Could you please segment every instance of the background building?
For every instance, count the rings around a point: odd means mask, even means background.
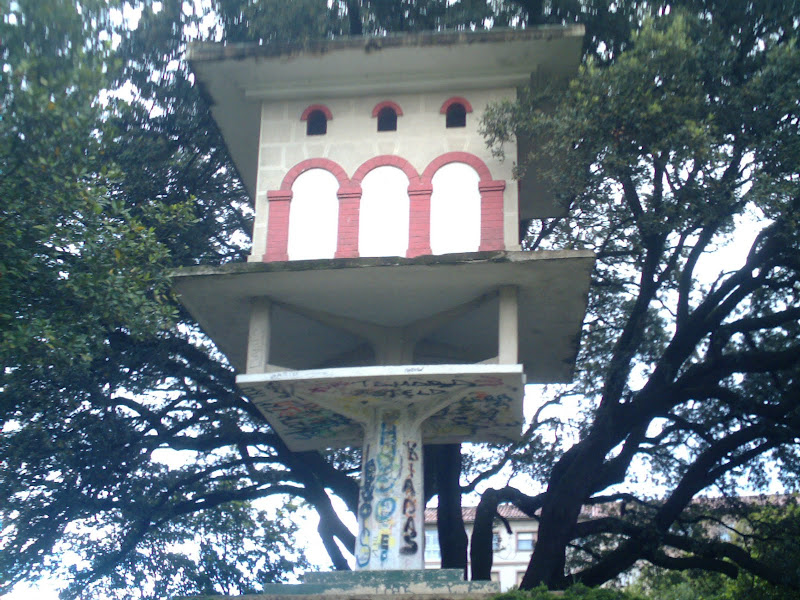
[[[512,505],[501,505],[497,508],[501,516],[506,519],[511,529],[510,534],[500,519],[495,519],[493,530],[493,543],[494,557],[491,579],[500,583],[501,590],[505,591],[519,584],[530,559],[536,540],[539,522]],[[441,558],[437,531],[436,508],[428,508],[425,512],[425,569],[439,569]],[[467,535],[471,539],[476,507],[462,507],[462,513]]]

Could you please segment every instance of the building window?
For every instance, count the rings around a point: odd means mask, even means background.
[[[336,177],[326,169],[314,168],[306,171],[297,177],[292,186],[292,197],[289,215],[287,251],[289,260],[329,259],[334,257],[337,245],[339,202],[337,195],[339,183]]]
[[[397,131],[397,113],[392,107],[386,106],[379,111],[377,119],[377,131]]]
[[[464,105],[458,102],[454,102],[448,107],[446,113],[446,128],[457,128],[466,126],[466,109]]]
[[[517,538],[516,549],[518,552],[525,551],[533,551],[534,547],[535,537],[535,532],[517,532]]]
[[[472,106],[464,97],[451,97],[442,104],[440,113],[446,115],[446,128],[457,128],[466,126],[466,114],[472,112]]]
[[[404,115],[401,107],[396,103],[390,100],[386,100],[379,103],[373,108],[372,117],[377,118],[377,131],[396,131],[398,117]]]
[[[425,530],[425,538],[424,557],[425,561],[441,561],[438,533],[436,530]]]
[[[493,551],[499,551],[503,549],[502,541],[502,537],[498,531],[493,531],[492,536],[492,547]]]
[[[469,164],[453,162],[445,165],[438,169],[432,178],[432,193],[430,201],[430,247],[433,255],[467,252],[475,252],[479,250],[481,239],[481,193],[479,188],[480,176]]]
[[[327,130],[327,118],[324,112],[319,109],[311,111],[307,118],[307,135],[309,136],[326,134]]]
[[[490,580],[494,582],[499,582],[500,580],[500,573],[497,571],[492,571],[490,574]]]
[[[359,257],[381,256],[405,256],[409,245],[410,200],[408,192],[409,178],[402,169],[392,166],[379,166],[368,172],[361,182],[362,192],[359,211]]]
[[[519,587],[521,584],[525,574],[525,571],[517,571],[516,576],[516,585]]]

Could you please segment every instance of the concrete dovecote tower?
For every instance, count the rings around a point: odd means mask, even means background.
[[[237,383],[258,406],[291,449],[304,450],[360,445],[363,451],[356,566],[364,572],[423,569],[422,444],[515,440],[521,432],[524,383],[568,381],[576,354],[594,255],[584,251],[521,252],[518,238],[519,220],[559,215],[552,193],[530,179],[519,183],[512,178],[513,161],[494,158],[479,133],[479,119],[487,104],[515,96],[519,87],[569,75],[578,67],[583,30],[579,27],[548,27],[537,29],[330,40],[304,46],[194,45],[188,59],[213,105],[213,113],[256,208],[252,250],[248,263],[183,269],[175,275],[175,286],[186,306],[239,372]]]

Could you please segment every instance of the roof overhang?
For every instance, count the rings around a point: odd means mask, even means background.
[[[362,445],[364,436],[362,425],[368,422],[376,409],[401,409],[407,413],[422,415],[422,437],[425,444],[459,443],[464,441],[505,443],[519,439],[523,422],[524,378],[521,365],[429,365],[425,366],[379,366],[239,375],[236,379],[238,385],[265,415],[273,428],[293,451],[301,451]]]
[[[256,182],[260,107],[263,100],[305,99],[310,102],[332,97],[496,88],[526,85],[533,78],[561,77],[574,73],[579,63],[584,29],[582,25],[544,26],[521,30],[500,29],[476,32],[430,32],[379,37],[340,38],[299,44],[224,44],[203,42],[190,44],[187,57],[199,84],[212,104],[212,112],[248,192],[254,193]]]
[[[568,250],[562,251],[514,252],[507,251],[425,256],[411,259],[395,257],[228,264],[220,267],[196,267],[181,269],[173,274],[174,286],[185,306],[239,372],[244,372],[251,305],[254,298],[267,298],[272,301],[270,363],[294,370],[302,370],[372,364],[365,340],[312,318],[315,310],[336,318],[356,320],[385,327],[400,327],[468,305],[473,307],[436,329],[419,343],[422,364],[477,363],[497,356],[498,332],[498,288],[514,285],[518,291],[519,362],[523,364],[528,383],[566,382],[570,379],[577,354],[580,331],[586,307],[590,274],[595,260],[592,251]]]

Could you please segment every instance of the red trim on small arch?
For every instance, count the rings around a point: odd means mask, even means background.
[[[378,117],[379,112],[383,109],[388,107],[393,109],[397,116],[402,116],[403,112],[401,108],[398,104],[390,100],[386,100],[379,103],[373,108],[372,115],[373,118]]]
[[[465,163],[474,169],[478,174],[481,182],[492,180],[491,174],[487,166],[481,159],[474,155],[466,152],[448,152],[434,159],[427,167],[424,171],[421,177],[422,180],[430,183],[435,173],[443,166],[450,163]]]
[[[352,177],[352,181],[361,184],[365,176],[372,170],[381,166],[392,166],[400,169],[405,173],[409,180],[411,186],[419,180],[419,175],[414,167],[405,159],[401,157],[393,155],[381,155],[372,158],[363,163],[356,171]]]
[[[328,107],[322,104],[312,104],[305,109],[301,116],[301,121],[306,121],[312,112],[318,110],[322,111],[328,121],[333,119],[332,113]]]
[[[458,103],[462,104],[464,106],[466,113],[474,112],[471,105],[465,98],[461,97],[451,97],[443,103],[440,109],[440,114],[446,114],[451,105]]]
[[[294,182],[303,172],[317,168],[325,170],[333,174],[339,182],[340,188],[349,185],[349,180],[346,173],[342,167],[332,160],[324,158],[307,159],[299,163],[289,170],[282,182],[280,189],[284,191],[290,191]]]

